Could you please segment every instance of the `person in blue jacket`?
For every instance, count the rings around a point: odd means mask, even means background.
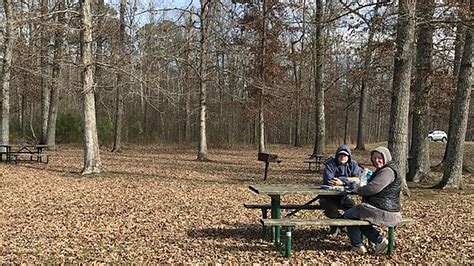
[[[326,162],[323,175],[323,184],[331,186],[344,186],[355,187],[353,183],[359,184],[361,172],[360,168],[357,162],[352,159],[352,153],[350,147],[347,145],[343,144],[336,150],[335,157]],[[344,216],[339,211],[339,209],[347,210],[355,206],[355,202],[347,195],[345,196],[320,196],[320,205],[324,210],[325,215],[329,218],[335,219],[336,218],[341,218]],[[338,227],[330,227],[330,234],[334,234],[338,232]]]

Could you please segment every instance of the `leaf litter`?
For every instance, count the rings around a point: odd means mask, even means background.
[[[80,147],[67,145],[52,153],[49,164],[1,164],[0,187],[0,263],[82,263],[86,262],[107,263],[275,263],[279,264],[314,263],[453,263],[474,264],[473,179],[469,174],[463,176],[467,186],[462,190],[441,190],[425,189],[431,184],[413,185],[411,197],[403,199],[402,214],[415,220],[415,224],[399,226],[396,231],[396,249],[393,257],[365,255],[361,256],[351,252],[348,238],[344,234],[329,238],[326,227],[297,227],[294,231],[292,256],[288,259],[282,258],[273,248],[272,243],[261,238],[260,223],[261,211],[244,209],[244,202],[270,203],[268,197],[255,194],[248,189],[249,184],[263,184],[263,163],[256,160],[256,150],[244,147],[232,150],[210,149],[210,162],[195,162],[196,152],[190,147],[131,146],[118,154],[108,152],[106,148],[101,150],[104,173],[87,177],[79,175],[82,164],[82,151]],[[284,160],[281,164],[271,164],[267,183],[318,184],[322,181],[321,172],[309,172],[303,161],[311,148],[292,148],[281,145],[272,145],[270,150]],[[434,163],[442,157],[443,145],[432,144],[432,158]],[[369,152],[356,151],[354,158],[367,165]],[[311,198],[292,196],[281,199],[286,202],[303,202]],[[465,150],[468,160],[474,157],[474,144],[470,143]],[[298,215],[323,217],[319,211],[305,211]],[[442,173],[437,172],[438,181]]]

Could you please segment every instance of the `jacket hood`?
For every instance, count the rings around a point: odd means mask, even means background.
[[[384,159],[384,166],[387,165],[388,162],[392,161],[392,157],[390,152],[388,148],[381,146],[376,148],[371,151],[371,159],[374,152],[378,152],[378,153],[382,154],[382,155]],[[371,163],[375,166],[373,162]]]
[[[337,160],[338,154],[342,151],[344,151],[348,153],[349,161],[351,160],[352,154],[351,150],[349,146],[345,144],[342,145],[336,150],[335,157]]]

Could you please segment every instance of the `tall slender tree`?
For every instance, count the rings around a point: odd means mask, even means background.
[[[54,150],[56,149],[56,123],[58,112],[59,95],[59,91],[61,87],[61,80],[62,66],[61,62],[63,53],[64,33],[63,31],[64,15],[64,9],[65,5],[64,0],[59,0],[57,6],[57,10],[58,12],[56,16],[57,25],[55,30],[54,41],[54,56],[52,74],[52,79],[53,85],[51,89],[50,96],[50,102],[48,119],[47,128],[48,126],[47,135],[47,144],[49,149]]]
[[[97,22],[98,28],[97,35],[95,39],[96,40],[95,61],[95,69],[94,73],[96,81],[96,88],[94,91],[96,115],[99,118],[101,114],[100,106],[101,96],[101,92],[103,84],[104,76],[103,78],[104,72],[104,67],[102,66],[104,59],[104,46],[106,39],[104,35],[104,31],[103,28],[105,20],[106,15],[105,10],[104,0],[98,0],[96,6]]]
[[[322,0],[316,0],[315,23],[315,29],[313,37],[312,49],[313,63],[313,70],[316,105],[316,111],[315,120],[316,126],[315,141],[315,145],[313,150],[313,154],[323,155],[325,151],[325,140],[326,136],[325,127],[324,95],[323,80],[323,49],[322,45],[323,43],[322,39],[323,25],[323,4]]]
[[[391,151],[394,160],[398,165],[402,181],[402,187],[404,195],[409,195],[409,191],[406,182],[406,177],[408,145],[408,131],[410,86],[412,63],[412,53],[414,41],[415,21],[415,0],[400,0],[398,8],[396,47],[394,62],[392,101],[389,129],[388,147]]]
[[[370,75],[370,68],[372,57],[373,46],[373,41],[375,34],[376,26],[378,22],[379,17],[378,12],[380,5],[378,1],[373,10],[374,15],[370,19],[366,21],[369,29],[367,43],[363,56],[363,64],[362,69],[363,73],[361,81],[361,89],[359,103],[358,126],[357,137],[357,141],[356,150],[365,150],[366,121],[367,105],[369,91],[369,87],[367,85],[367,81]]]
[[[270,11],[268,7],[268,0],[263,0],[262,9],[262,22],[261,27],[260,50],[260,57],[259,78],[261,82],[260,87],[257,92],[258,94],[258,152],[263,154],[266,150],[265,143],[266,145],[265,136],[265,117],[264,113],[265,107],[265,96],[266,74],[266,56],[267,48],[266,50],[267,40],[267,32],[268,14]]]
[[[1,127],[0,142],[3,144],[9,144],[9,137],[10,129],[9,131],[10,113],[10,85],[11,69],[12,59],[13,37],[13,26],[12,22],[13,18],[13,8],[11,0],[3,0],[3,4],[5,15],[4,45],[3,50],[3,57],[2,74],[3,78],[2,85],[2,98]]]
[[[456,87],[457,85],[458,76],[460,68],[463,51],[466,28],[466,25],[464,25],[465,17],[463,9],[461,4],[458,8],[458,14],[459,20],[456,26],[456,34],[454,46],[455,46],[454,53],[453,72],[454,82],[453,87]],[[444,168],[444,164],[446,160],[449,147],[449,141],[445,150],[444,155],[442,161],[436,166],[439,167]],[[452,116],[454,113],[453,109],[455,105],[451,104],[449,121],[453,120]],[[452,123],[449,123],[448,128],[448,139],[451,138],[451,131],[452,131],[451,127]]]
[[[99,146],[97,132],[95,106],[93,76],[92,47],[92,23],[91,0],[81,0],[82,27],[81,36],[81,61],[83,70],[81,75],[82,83],[82,91],[81,89],[83,108],[84,132],[84,166],[81,173],[84,175],[97,173],[101,173],[101,164]]]
[[[192,123],[191,119],[193,115],[192,114],[192,95],[194,84],[192,81],[193,71],[191,66],[192,62],[192,46],[194,31],[194,17],[193,10],[192,8],[186,25],[187,31],[187,36],[185,57],[186,61],[185,70],[186,81],[185,86],[185,105],[184,107],[185,111],[184,134],[184,138],[187,142],[191,140],[191,127]]]
[[[49,34],[48,25],[49,23],[47,13],[48,15],[49,10],[48,8],[49,0],[41,0],[41,14],[43,19],[40,29],[41,38],[40,39],[40,65],[42,97],[41,99],[42,115],[42,127],[40,139],[40,143],[45,144],[47,143],[48,118],[49,114],[50,102],[50,83],[48,78],[49,60]]]
[[[208,65],[209,57],[208,59],[209,38],[211,27],[211,22],[215,3],[210,0],[201,0],[201,9],[200,16],[201,20],[200,57],[200,66],[199,70],[200,86],[200,99],[199,103],[200,107],[199,122],[199,143],[197,160],[205,161],[208,160],[207,137],[206,127],[207,105],[207,91],[209,75]]]
[[[431,88],[432,78],[432,63],[433,35],[434,27],[432,21],[432,17],[434,12],[435,6],[434,0],[429,0],[425,1],[418,1],[416,4],[416,12],[419,19],[417,30],[416,65],[416,73],[413,88],[415,92],[415,98],[413,112],[413,125],[412,134],[411,157],[407,179],[418,183],[420,179],[429,177],[430,172],[429,149],[429,142],[427,137],[429,126],[429,103],[428,101]]]
[[[123,76],[120,70],[118,69],[116,79],[116,106],[115,113],[114,142],[112,152],[121,152],[122,150],[121,144],[122,140],[122,131],[123,111],[123,92],[122,92],[124,84],[123,80]],[[118,61],[125,56],[125,20],[126,0],[120,0],[120,18],[119,35],[117,57],[117,61]]]
[[[440,188],[450,187],[457,188],[463,188],[462,170],[465,139],[471,94],[472,86],[472,57],[474,56],[472,47],[473,45],[473,28],[474,24],[472,20],[474,19],[474,0],[470,0],[470,11],[464,23],[467,25],[462,58],[459,70],[456,96],[450,122],[451,133],[448,139],[447,153],[443,176],[441,182],[435,187]]]

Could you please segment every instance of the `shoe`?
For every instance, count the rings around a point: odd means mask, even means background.
[[[366,250],[365,246],[361,245],[363,246],[358,246],[352,247],[352,251],[353,251],[361,255],[366,254],[367,252],[367,248]]]
[[[388,245],[388,240],[385,238],[383,238],[381,242],[375,244],[374,253],[376,255],[380,255],[386,253]]]

